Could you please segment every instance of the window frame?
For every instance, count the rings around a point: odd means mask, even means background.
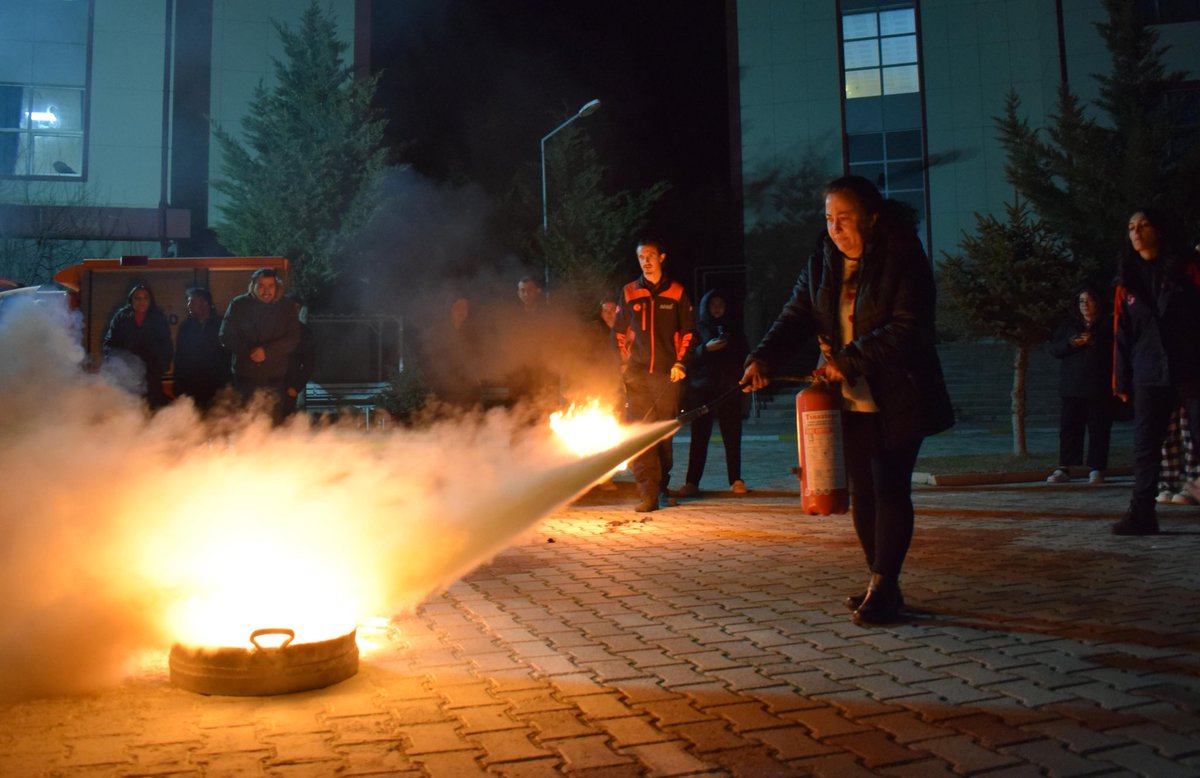
[[[94,37],[95,0],[83,0],[87,6],[87,16],[84,40],[84,71],[82,84],[67,84],[46,82],[2,81],[2,85],[21,89],[21,111],[28,114],[31,94],[39,90],[70,90],[80,92],[80,118],[79,129],[66,130],[33,126],[33,121],[26,121],[23,117],[19,118],[17,127],[0,128],[0,134],[18,137],[17,150],[25,150],[24,154],[18,153],[17,164],[23,167],[23,172],[0,172],[0,181],[44,181],[84,183],[88,180],[89,163],[90,109],[92,90],[92,68]],[[80,169],[72,173],[45,173],[25,172],[34,170],[33,150],[40,138],[65,138],[78,139],[81,147],[80,156]]]
[[[868,9],[846,11],[838,8],[839,57],[841,66],[843,100],[848,100],[916,93],[921,92],[918,5],[905,3],[888,8],[885,3],[879,3]],[[896,32],[883,32],[882,14],[897,11],[910,11],[913,16],[911,28]],[[874,16],[873,34],[846,38],[846,17],[868,15]],[[846,63],[847,44],[862,48],[873,42],[873,64],[849,68]],[[884,62],[885,42],[897,42],[911,39],[912,59]],[[896,72],[912,68],[915,75],[913,89],[902,91],[887,91],[889,71]],[[876,77],[865,79],[875,85],[878,91],[854,95],[849,94],[850,75],[855,73],[856,79],[873,71]]]

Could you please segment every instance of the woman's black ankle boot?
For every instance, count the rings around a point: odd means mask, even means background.
[[[854,612],[853,619],[857,624],[886,624],[898,621],[902,600],[897,576],[885,576],[877,573],[872,575],[868,588],[862,603]]]
[[[848,596],[842,602],[848,610],[852,612],[857,610],[863,603],[866,599],[868,590],[864,590],[862,593]],[[898,592],[898,608],[903,609],[905,605],[902,592]]]

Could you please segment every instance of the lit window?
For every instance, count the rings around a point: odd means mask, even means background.
[[[910,7],[865,13],[859,12],[845,15],[842,20],[843,42],[843,65],[845,77],[845,97],[852,99],[919,92],[918,57],[915,10]]]
[[[847,70],[874,67],[880,65],[880,50],[875,40],[868,41],[847,41],[844,45],[844,62]]]
[[[843,17],[843,37],[847,40],[878,37],[878,13],[867,13],[865,14],[851,14]]]
[[[885,196],[912,206],[921,224],[928,219],[925,185],[924,117],[920,99],[920,46],[917,33],[917,17],[913,3],[860,0],[843,0],[842,37],[846,170],[873,182]]]
[[[914,64],[909,66],[883,68],[883,93],[887,95],[914,93],[919,92],[919,82],[917,68]]]
[[[881,36],[886,36],[906,34],[915,34],[916,30],[915,19],[915,12],[913,7],[879,12],[879,28]]]
[[[0,58],[0,177],[82,178],[84,173],[86,83],[89,40],[88,25],[90,2],[54,2],[20,3],[0,0],[0,45],[9,55]]]
[[[911,64],[917,61],[916,35],[905,35],[889,38],[880,38],[881,61],[883,65]]]
[[[878,68],[868,70],[850,71],[846,72],[846,82],[845,86],[847,99],[879,96],[881,92],[880,72]]]

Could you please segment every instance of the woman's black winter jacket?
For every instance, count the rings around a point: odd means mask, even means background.
[[[688,384],[690,389],[705,396],[722,393],[735,386],[742,375],[744,362],[748,352],[746,337],[729,312],[729,298],[717,290],[710,290],[701,298],[696,325],[696,340],[692,348],[693,358],[688,373]],[[709,303],[714,296],[720,297],[726,301],[727,311],[723,317],[715,318],[709,313]],[[728,344],[723,348],[712,351],[707,350],[706,345],[711,339],[725,337]]]
[[[1118,283],[1115,374],[1116,391],[1131,394],[1136,386],[1179,386],[1200,384],[1200,291],[1200,261],[1191,256],[1181,260],[1173,255],[1155,259],[1163,267],[1151,269],[1150,263],[1139,260],[1127,267]]]
[[[865,378],[882,416],[885,444],[894,445],[940,432],[954,425],[954,416],[935,345],[936,292],[931,265],[912,225],[889,200],[865,246],[854,316],[854,330],[850,343],[834,352],[833,358],[848,379]],[[833,344],[841,343],[839,308],[844,258],[829,238],[823,236],[816,251],[810,256],[799,275],[791,298],[750,357],[768,365],[782,364],[802,347],[806,339],[824,335]]]
[[[1089,327],[1080,316],[1074,316],[1061,324],[1048,344],[1048,350],[1051,355],[1061,360],[1060,369],[1059,396],[1066,398],[1098,399],[1112,396],[1113,342],[1112,316],[1102,315]],[[1073,341],[1077,336],[1090,331],[1092,335],[1091,341],[1085,346],[1075,346]]]

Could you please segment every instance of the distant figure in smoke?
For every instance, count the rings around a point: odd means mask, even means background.
[[[191,397],[200,412],[207,411],[222,388],[230,383],[230,353],[220,342],[221,317],[216,311],[210,291],[203,287],[189,287],[186,292],[188,316],[180,325],[177,333],[174,376],[175,395]]]
[[[627,420],[635,423],[673,419],[678,414],[681,382],[686,378],[694,336],[692,304],[681,283],[668,278],[664,266],[667,255],[660,240],[645,238],[637,244],[636,252],[642,275],[622,288],[620,307],[614,325],[614,337],[620,351],[625,388]],[[647,512],[671,505],[668,486],[673,461],[672,442],[668,437],[631,461],[631,468],[641,496],[634,511]]]
[[[511,339],[509,345],[511,353],[518,355],[519,365],[509,374],[508,381],[511,400],[531,403],[536,407],[557,405],[558,386],[557,375],[546,364],[548,353],[546,346],[551,317],[541,284],[534,276],[524,276],[518,281],[517,292],[521,307],[508,334]]]
[[[590,332],[594,334],[585,353],[587,362],[589,393],[599,396],[602,402],[614,405],[623,404],[624,389],[621,374],[621,357],[613,337],[613,330],[620,307],[615,299],[609,298],[602,301],[595,317],[592,322]]]
[[[452,406],[470,408],[480,401],[481,387],[478,378],[479,342],[471,315],[471,306],[468,297],[459,294],[451,301],[447,317],[437,322],[421,340],[421,358],[424,372],[437,399]]]
[[[300,343],[300,323],[292,304],[280,304],[282,285],[275,270],[261,267],[252,274],[248,292],[236,297],[230,302],[220,329],[220,341],[233,355],[232,367],[234,386],[244,403],[257,393],[266,392],[273,404],[273,418],[277,423],[283,419],[285,386],[291,355]]]
[[[688,382],[686,407],[695,408],[713,401],[739,382],[749,348],[745,335],[729,312],[726,296],[720,291],[714,289],[705,294],[700,303],[696,342],[693,348],[694,356]],[[748,491],[741,475],[742,406],[740,401],[727,400],[714,408],[712,413],[701,415],[692,423],[688,465],[685,483],[679,491],[680,496],[696,496],[699,492],[699,485],[704,471],[714,420],[719,426],[724,446],[728,482],[735,495]]]
[[[297,347],[290,356],[282,400],[281,415],[285,417],[295,412],[300,399],[304,394],[308,383],[313,377],[315,366],[315,347],[311,329],[307,323],[307,308],[297,301],[290,301],[299,325],[300,335]]]
[[[545,301],[543,289],[541,283],[532,276],[524,276],[519,281],[517,287],[517,294],[523,310],[527,314],[535,314],[540,312]]]
[[[102,350],[106,357],[122,352],[131,354],[139,359],[145,368],[146,387],[143,395],[151,409],[157,409],[169,402],[162,386],[163,376],[172,360],[173,350],[167,318],[157,306],[150,288],[145,283],[136,283],[127,294],[127,303],[114,314],[102,342]]]

